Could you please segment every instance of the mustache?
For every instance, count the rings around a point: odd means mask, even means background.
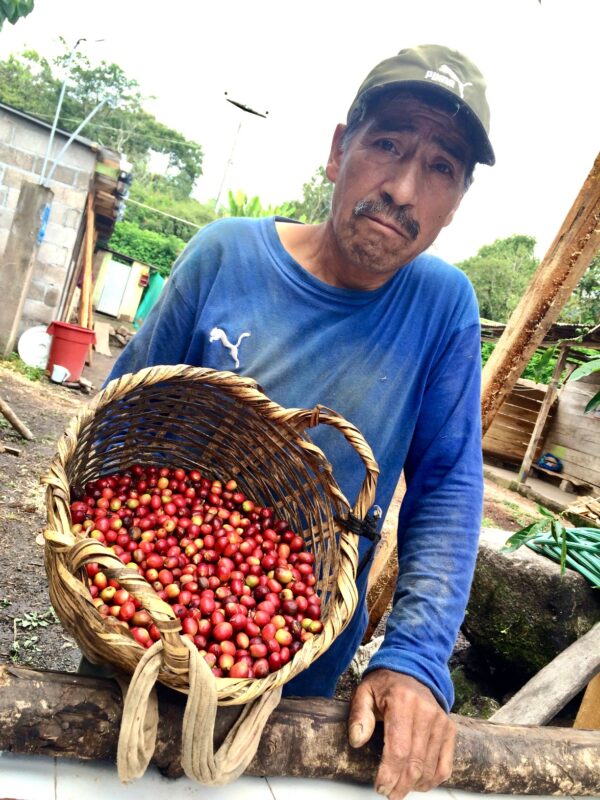
[[[378,201],[368,200],[362,200],[357,202],[353,210],[353,215],[358,216],[370,214],[387,216],[401,227],[413,241],[418,237],[420,230],[420,225],[406,210],[403,206],[396,207],[393,203],[382,200]]]

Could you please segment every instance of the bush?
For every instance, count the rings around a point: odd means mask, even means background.
[[[166,236],[152,231],[144,230],[133,223],[127,222],[120,222],[115,225],[114,232],[108,244],[108,248],[135,260],[154,267],[165,277],[169,275],[174,262],[185,245],[184,241],[173,235]]]

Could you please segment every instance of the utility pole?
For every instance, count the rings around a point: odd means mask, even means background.
[[[229,156],[226,163],[215,205],[215,212],[219,210],[221,197],[224,187],[229,168],[233,162],[233,157],[238,141],[243,119],[243,116],[238,125]],[[250,114],[263,118],[268,116],[269,111],[260,112],[236,100],[229,98],[227,92],[224,92],[226,101],[235,106],[244,112]]]

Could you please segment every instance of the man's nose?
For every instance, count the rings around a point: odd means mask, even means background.
[[[420,167],[413,159],[396,163],[392,166],[382,185],[382,194],[386,195],[394,205],[410,209],[415,207],[418,200],[421,181]]]

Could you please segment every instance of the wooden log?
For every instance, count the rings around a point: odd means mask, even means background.
[[[548,722],[580,691],[585,687],[600,668],[600,622],[564,650],[552,661],[541,670],[500,709],[491,717],[489,721],[505,724],[517,723],[531,725],[542,725]],[[600,760],[597,767],[600,771]]]
[[[19,418],[12,409],[8,403],[0,398],[0,413],[4,416],[14,429],[15,429],[20,433],[22,437],[28,440],[32,440],[35,438],[33,434],[29,429]]]
[[[90,760],[115,760],[122,705],[120,689],[114,681],[56,672],[40,672],[27,668],[5,664],[0,666],[0,750],[29,755],[40,754]],[[600,732],[552,728],[495,725],[489,722],[453,716],[459,729],[452,776],[445,786],[483,793],[600,796]],[[283,699],[269,719],[257,754],[245,774],[349,780],[367,785],[373,781],[381,755],[382,739],[380,725],[370,743],[358,750],[349,747],[346,734],[347,702],[322,698]],[[159,686],[160,725],[153,761],[164,773],[174,778],[181,775],[179,743],[184,696]],[[216,745],[221,741],[239,712],[239,707],[221,707],[217,722]]]
[[[541,342],[600,247],[600,155],[598,155],[592,168],[550,248],[542,260],[521,300],[512,314],[501,337],[482,372],[482,433],[487,431],[505,397],[511,390],[534,352]]]

